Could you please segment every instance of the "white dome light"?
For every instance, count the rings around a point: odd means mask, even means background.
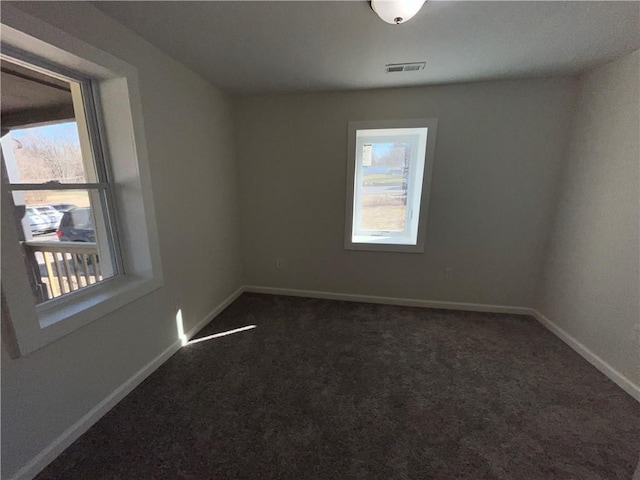
[[[379,16],[384,21],[390,24],[399,24],[404,23],[416,15],[426,0],[371,0],[371,7]]]

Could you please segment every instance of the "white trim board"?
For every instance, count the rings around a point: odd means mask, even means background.
[[[21,480],[32,479],[48,465],[110,410],[115,406],[183,346],[179,338],[165,350],[135,373],[65,431],[13,475],[9,480]],[[244,291],[244,287],[240,287],[210,312],[185,334],[190,340],[195,334],[214,319]]]
[[[527,307],[469,303],[437,301],[416,299],[340,293],[282,288],[254,286],[245,286],[244,291],[250,293],[256,293],[325,299],[355,302],[382,304],[416,307],[454,310],[531,315],[533,311]]]
[[[565,331],[556,324],[535,309],[531,309],[531,313],[539,322],[563,341],[586,360],[640,403],[640,387],[619,372],[613,367],[570,334]]]

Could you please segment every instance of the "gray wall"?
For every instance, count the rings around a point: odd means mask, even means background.
[[[539,311],[637,385],[640,385],[640,255],[639,220],[638,215],[640,163],[640,98],[639,94],[640,50],[585,75],[579,81],[579,99],[570,146],[563,172],[555,219],[546,257],[537,306]]]
[[[231,100],[211,85],[89,5],[77,3],[21,4],[17,6],[138,67],[165,280],[165,287],[24,358],[11,360],[2,349],[2,477],[12,474],[137,371],[177,339],[173,300],[181,294],[187,331],[242,284],[436,300],[524,306],[532,306],[553,217],[555,222],[538,308],[624,373],[637,379],[630,338],[637,318],[638,241],[637,204],[638,112],[637,69],[638,55],[596,71],[580,82],[581,103],[556,218],[553,213],[576,91],[575,79],[530,80],[348,93],[251,96],[237,99],[234,125]],[[348,120],[436,117],[440,119],[425,254],[403,254],[344,251],[343,246],[347,125]],[[454,268],[454,280],[444,281],[444,267]],[[239,211],[236,173],[242,177]],[[607,256],[595,256],[596,248],[605,245]],[[282,271],[274,268],[277,257],[285,259]],[[245,253],[245,277],[242,271],[241,246]],[[615,314],[606,316],[600,301]],[[240,211],[243,215],[240,235],[237,219]],[[235,162],[236,134],[239,162]]]
[[[54,2],[43,4],[21,3],[17,6],[89,43],[126,61],[138,68],[165,283],[163,288],[127,306],[24,358],[11,360],[3,347],[2,360],[2,478],[9,477],[138,370],[177,340],[173,298],[182,294],[185,326],[187,331],[242,284],[238,221],[234,141],[230,99],[216,88],[87,4]]]
[[[550,220],[559,169],[565,149],[576,81],[567,78],[486,83],[359,92],[249,96],[237,99],[236,126],[241,186],[242,234],[247,284],[251,285],[432,300],[520,306],[532,306]],[[439,121],[430,205],[424,254],[345,251],[343,245],[348,120],[437,117]],[[454,268],[454,280],[445,280],[445,267]],[[284,269],[275,269],[275,258],[283,258]]]

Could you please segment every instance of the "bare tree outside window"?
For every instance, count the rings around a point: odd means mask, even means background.
[[[81,183],[85,181],[85,177],[81,150],[77,134],[58,134],[54,136],[49,136],[42,132],[42,127],[37,127],[20,130],[13,133],[14,140],[16,144],[16,159],[20,173],[20,182],[36,183],[49,181],[55,179],[63,183]]]

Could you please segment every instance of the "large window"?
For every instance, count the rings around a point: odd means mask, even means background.
[[[425,225],[437,121],[433,119],[423,120],[361,122],[349,122],[348,178],[345,247],[349,249],[422,252],[424,247]]]
[[[134,66],[7,5],[2,14],[2,133],[2,155],[1,248],[3,333],[11,356],[26,355],[160,288],[163,280],[137,70]]]
[[[121,271],[112,204],[113,198],[106,161],[104,157],[90,80],[50,70],[2,55],[0,59],[2,90],[2,154],[3,188],[11,191],[12,208],[31,291],[36,304],[42,304],[91,286],[114,276]]]

